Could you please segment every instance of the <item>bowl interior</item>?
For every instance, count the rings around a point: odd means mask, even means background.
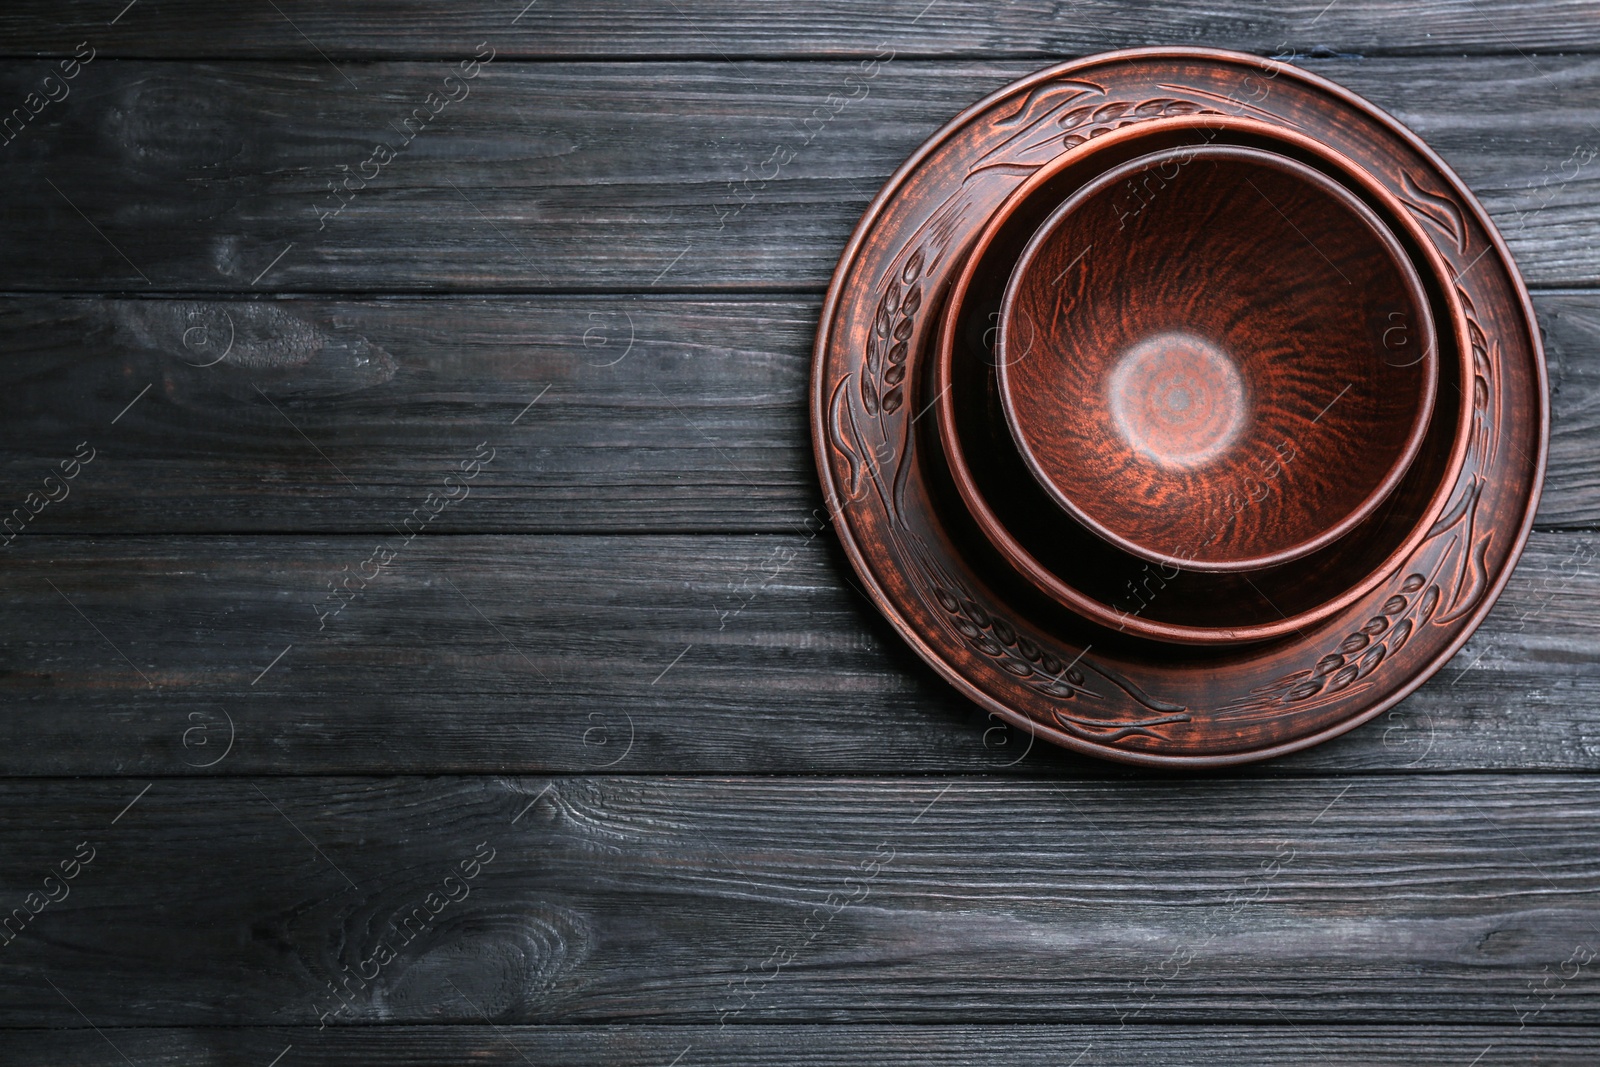
[[[1055,502],[1099,537],[1145,560],[1190,570],[1258,570],[1305,556],[1352,531],[1399,486],[1423,442],[1437,385],[1437,348],[1430,301],[1404,248],[1374,212],[1342,185],[1288,156],[1251,147],[1212,144],[1167,149],[1124,162],[1086,184],[1050,215],[1025,248],[1004,291],[996,356],[1000,404],[1023,463]]]

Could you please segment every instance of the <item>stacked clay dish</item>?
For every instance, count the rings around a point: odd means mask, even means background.
[[[869,207],[842,255],[820,317],[812,381],[812,432],[824,494],[858,585],[924,661],[985,711],[1035,738],[1112,760],[1163,766],[1223,766],[1280,756],[1352,730],[1405,697],[1450,659],[1489,610],[1521,553],[1539,500],[1548,442],[1547,377],[1534,314],[1510,253],[1472,193],[1412,131],[1349,91],[1288,64],[1220,50],[1161,48],[1105,53],[1038,72],[972,105],[913,154]]]
[[[1100,139],[1035,175],[992,215],[953,286],[938,338],[934,384],[942,449],[963,504],[992,548],[1041,593],[1115,631],[1194,645],[1262,640],[1305,630],[1370,589],[1438,519],[1461,463],[1470,416],[1465,328],[1433,248],[1399,204],[1349,162],[1311,140],[1252,120],[1204,117],[1138,125]]]

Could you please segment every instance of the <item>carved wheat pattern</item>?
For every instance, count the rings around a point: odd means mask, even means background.
[[[876,445],[870,448],[862,442],[848,395],[842,394],[843,382],[836,388],[830,411],[830,429],[849,423],[860,460],[877,486],[892,524],[901,524],[901,502],[911,470],[912,439],[907,418],[895,418],[905,406],[913,345],[917,342],[919,313],[924,310],[924,282],[943,258],[969,207],[960,197],[951,197],[919,227],[905,250],[891,261],[880,283],[856,389],[868,425],[875,430]],[[835,446],[846,459],[852,479],[852,495],[858,491],[856,460],[836,432]],[[885,480],[882,467],[893,466]]]
[[[1042,150],[1052,158],[1064,149],[1070,150],[1108,132],[1148,120],[1199,114],[1216,115],[1223,113],[1200,103],[1172,96],[1140,100],[1100,100],[1063,111],[1059,102],[1054,111],[1032,118],[1017,132],[993,148],[972,166],[969,175],[1001,167],[1036,169],[1044,160],[1034,161],[1029,157]],[[1083,86],[1066,104],[1090,94],[1105,95],[1100,86]]]
[[[960,636],[965,643],[1007,673],[1025,681],[1028,686],[1038,692],[1064,700],[1099,695],[1085,687],[1087,679],[1076,663],[1068,664],[1046,651],[998,614],[981,606],[977,598],[937,562],[926,549],[918,546],[909,553],[923,582],[918,590],[948,628]]]
[[[1133,683],[1079,655],[1069,664],[1047,651],[991,607],[984,607],[973,593],[941,566],[919,545],[910,552],[925,586],[924,602],[937,613],[946,626],[975,651],[1040,694],[1064,701],[1080,699],[1103,700],[1105,696],[1089,686],[1088,673],[1096,674],[1118,688],[1155,715],[1134,720],[1105,718],[1076,714],[1060,706],[1050,709],[1055,722],[1072,736],[1104,743],[1116,743],[1135,736],[1164,741],[1171,738],[1158,728],[1186,724],[1192,720],[1185,707],[1150,696]]]
[[[904,384],[908,346],[916,327],[916,316],[922,305],[922,272],[925,252],[919,246],[890,280],[878,303],[867,345],[865,364],[861,378],[861,394],[864,407],[870,415],[895,413],[904,403]]]
[[[1220,114],[1220,112],[1189,100],[1173,98],[1156,98],[1137,102],[1115,101],[1095,106],[1084,106],[1065,112],[1058,121],[1063,130],[1062,145],[1067,149],[1073,148],[1107,132],[1150,119],[1175,117],[1198,114]]]
[[[1301,709],[1313,708],[1368,687],[1366,679],[1386,661],[1405,647],[1415,630],[1432,619],[1444,594],[1435,580],[1444,563],[1442,558],[1432,576],[1410,572],[1374,615],[1360,627],[1347,633],[1336,646],[1328,649],[1311,667],[1288,674],[1225,706],[1223,711],[1257,711],[1292,706]]]

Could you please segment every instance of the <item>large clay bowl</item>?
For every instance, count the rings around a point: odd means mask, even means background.
[[[969,248],[944,302],[927,389],[936,417],[930,434],[943,458],[938,480],[952,498],[951,521],[970,527],[1014,574],[1051,601],[1115,633],[1193,645],[1258,642],[1306,632],[1369,593],[1421,542],[1444,509],[1464,463],[1472,414],[1472,351],[1465,314],[1441,253],[1387,191],[1345,158],[1304,135],[1247,118],[1209,115],[1153,121],[1104,134],[1035,172],[994,212]],[[1437,401],[1414,459],[1389,496],[1339,540],[1292,561],[1250,572],[1205,571],[1153,562],[1123,551],[1066,513],[1030,472],[1015,446],[1000,399],[995,351],[1009,342],[999,324],[1003,290],[1027,243],[1056,208],[1106,171],[1151,152],[1221,144],[1270,150],[1315,168],[1358,196],[1385,223],[1419,273],[1437,329]],[[1244,508],[1269,495],[1288,465],[1267,463],[1244,483]]]
[[[1303,557],[1347,534],[1390,497],[1423,444],[1438,379],[1433,316],[1418,273],[1385,223],[1351,191],[1319,171],[1280,153],[1231,145],[1200,145],[1155,152],[1116,166],[1084,186],[1053,212],[1024,249],[1004,293],[996,357],[1001,402],[1021,457],[1048,494],[1079,522],[1126,553],[1181,569],[1252,572]],[[1251,501],[1244,486],[1271,471],[1270,491]]]

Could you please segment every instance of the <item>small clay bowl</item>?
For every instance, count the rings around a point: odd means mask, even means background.
[[[1351,160],[1304,134],[1244,117],[1197,113],[1108,131],[1040,168],[1013,190],[969,248],[945,298],[924,396],[937,414],[923,435],[945,460],[936,475],[951,506],[948,519],[986,541],[1000,564],[1061,607],[1113,633],[1184,645],[1242,644],[1302,634],[1369,593],[1422,541],[1445,509],[1463,465],[1473,416],[1473,369],[1470,330],[1449,266],[1428,235],[1392,194]],[[1269,150],[1310,165],[1355,193],[1387,223],[1422,272],[1437,330],[1438,399],[1417,459],[1390,498],[1345,537],[1299,560],[1253,572],[1205,572],[1157,564],[1119,550],[1059,508],[1019,457],[1000,402],[995,360],[1002,294],[1027,242],[1059,204],[1109,169],[1155,151],[1220,143]],[[1256,484],[1274,492],[1275,472],[1268,469]]]
[[[1003,294],[996,357],[1001,403],[1022,460],[1051,498],[1089,531],[1140,559],[1191,571],[1258,571],[1304,557],[1348,534],[1389,497],[1419,453],[1439,384],[1434,319],[1422,281],[1405,250],[1377,214],[1339,182],[1283,154],[1237,145],[1202,145],[1155,152],[1115,166],[1081,188],[1055,210],[1026,245]],[[1257,500],[1249,490],[1270,475],[1273,486]]]

